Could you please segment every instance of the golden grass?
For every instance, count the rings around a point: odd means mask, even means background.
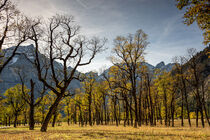
[[[157,140],[161,139],[168,140],[168,139],[175,140],[190,140],[195,139],[195,140],[199,139],[204,140],[210,139],[210,129],[208,126],[205,128],[196,128],[194,127],[190,128],[186,126],[187,127],[179,127],[177,126],[173,128],[172,127],[156,126],[157,127],[144,126],[136,128],[130,127],[129,126],[125,127],[121,125],[117,127],[114,125],[102,126],[104,125],[90,127],[90,126],[79,127],[78,125],[73,125],[69,126],[65,123],[63,123],[62,126],[50,127],[49,126],[48,131],[44,133],[39,131],[40,127],[37,126],[34,131],[30,131],[27,127],[20,126],[17,128],[0,129],[0,140],[66,140],[71,139],[73,140],[82,139],[86,140],[91,139],[96,139],[105,140],[109,139],[114,140],[125,140],[130,139],[128,140],[136,139]]]

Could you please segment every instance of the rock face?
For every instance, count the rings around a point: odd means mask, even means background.
[[[0,76],[0,94],[2,94],[9,88],[21,83],[20,78],[18,74],[18,72],[22,72],[21,73],[24,78],[25,83],[28,88],[30,88],[30,79],[34,79],[32,80],[36,83],[35,86],[35,93],[37,98],[38,94],[42,88],[42,84],[39,80],[38,81],[36,68],[34,66],[30,61],[34,61],[35,57],[34,56],[35,49],[33,45],[28,45],[30,46],[20,46],[17,51],[17,53],[10,63],[5,67]],[[170,71],[172,68],[174,64],[168,63],[170,64],[165,65],[165,63],[161,62],[155,66],[152,65],[145,62],[143,65],[145,65],[152,71],[158,68],[158,69],[163,70]],[[81,86],[80,82],[77,80],[73,80],[68,88],[71,89],[80,88]],[[6,57],[11,55],[15,47],[11,47],[5,50],[5,55]],[[62,69],[62,64],[58,62],[55,62],[55,66],[57,70],[57,74],[62,76],[63,75],[59,73],[59,69]],[[103,76],[96,73],[94,75],[96,76],[98,80],[103,79]],[[40,54],[40,56],[49,61],[44,55]],[[103,72],[107,74],[108,74],[109,70],[110,69],[108,69]],[[71,66],[67,69],[71,70]],[[50,80],[50,76],[46,79]],[[75,73],[79,73],[78,71]],[[87,75],[88,73],[84,74]]]
[[[162,61],[155,66],[155,67],[160,69],[161,68],[165,66],[165,63]]]
[[[166,66],[165,63],[163,61],[159,63],[153,68],[156,69],[160,69],[162,72],[164,70],[168,72],[171,71],[174,65],[174,63],[168,63]]]
[[[149,71],[153,73],[155,71],[153,70],[160,69],[162,71],[166,71],[167,72],[171,71],[173,67],[175,64],[174,63],[170,63],[166,65],[165,64],[163,61],[159,63],[155,66],[152,65],[146,62],[143,62],[142,65],[144,65],[148,67]],[[107,75],[108,75],[108,73],[110,69],[111,68],[107,69],[98,77],[102,77],[99,79],[104,79],[102,78],[104,74]]]
[[[42,88],[42,83],[38,80],[37,76],[37,72],[35,67],[34,66],[30,61],[34,61],[35,57],[34,56],[35,49],[33,45],[28,45],[30,46],[20,46],[17,51],[17,53],[10,62],[3,70],[0,76],[1,81],[0,82],[0,94],[4,93],[7,89],[21,83],[20,77],[19,77],[18,73],[22,73],[21,74],[24,79],[25,83],[28,88],[30,88],[30,82],[31,78],[36,84],[35,85],[35,93],[36,97],[37,97]],[[77,80],[73,80],[68,88],[71,89],[79,88],[80,86],[80,82]],[[7,52],[5,54],[5,56],[10,56],[15,47],[12,47],[3,51]],[[62,69],[62,65],[58,62],[57,62],[54,64],[57,70]],[[50,61],[44,55],[40,54],[43,57],[48,61]],[[46,79],[50,79],[49,77]],[[70,66],[69,69],[71,69]],[[58,74],[60,73],[58,72],[57,72]]]

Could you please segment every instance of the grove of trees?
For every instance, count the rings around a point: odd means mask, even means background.
[[[97,37],[90,38],[81,35],[79,26],[75,23],[73,16],[58,14],[46,20],[38,18],[34,19],[26,17],[19,12],[10,0],[0,0],[0,24],[2,24],[0,32],[0,75],[6,66],[16,54],[17,49],[24,43],[32,43],[34,46],[34,59],[28,59],[28,61],[36,70],[36,76],[41,83],[36,83],[34,79],[26,80],[25,74],[18,70],[17,71],[21,83],[10,88],[0,95],[0,125],[9,126],[13,124],[15,128],[19,125],[25,125],[29,124],[29,129],[33,130],[35,125],[41,125],[41,131],[46,132],[50,122],[53,127],[67,121],[68,125],[79,123],[80,126],[93,125],[105,125],[114,124],[117,126],[123,122],[123,126],[132,126],[136,128],[142,125],[149,125],[151,126],[162,125],[174,127],[176,120],[180,120],[180,126],[186,126],[184,120],[187,119],[190,128],[194,119],[198,128],[199,126],[199,119],[203,128],[206,124],[210,127],[210,107],[209,84],[209,76],[203,72],[207,64],[202,62],[195,49],[189,49],[186,56],[174,57],[174,66],[171,71],[160,69],[152,69],[147,66],[145,62],[145,50],[149,44],[146,33],[141,29],[137,30],[136,33],[125,36],[117,36],[114,41],[114,46],[110,59],[113,65],[108,71],[104,71],[100,76],[93,72],[82,74],[77,71],[77,68],[90,64],[97,54],[105,50],[106,39],[101,39]],[[187,24],[191,24],[195,19],[201,25],[201,29],[205,30],[205,40],[208,44],[209,39],[208,28],[205,24],[204,20],[194,16],[192,12],[192,6],[185,15]],[[13,45],[16,47],[10,56],[6,56],[3,48]],[[181,9],[195,2],[176,0],[180,3],[176,6]],[[69,89],[69,85],[75,80],[80,81],[81,88],[76,89]],[[202,53],[202,59],[207,60],[210,47],[206,47]],[[195,3],[205,5],[205,0]],[[39,88],[39,93],[35,92],[35,88]],[[26,82],[30,83],[29,87],[26,86]],[[58,66],[58,62],[63,66]]]

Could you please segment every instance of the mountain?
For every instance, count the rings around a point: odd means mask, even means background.
[[[28,88],[30,88],[30,79],[34,79],[32,80],[36,83],[35,86],[35,93],[37,96],[40,89],[41,91],[42,87],[42,83],[38,80],[37,76],[37,72],[36,69],[30,61],[34,61],[35,57],[34,56],[35,49],[33,45],[28,45],[30,46],[20,46],[17,51],[17,53],[10,63],[5,67],[0,76],[0,94],[4,93],[7,89],[21,83],[20,78],[18,74],[18,71],[20,71],[24,78],[25,83]],[[172,68],[174,64],[168,63],[170,64],[165,65],[165,63],[161,62],[155,66],[152,65],[148,63],[144,62],[143,65],[146,65],[149,69],[149,70],[153,71],[158,68],[158,69],[163,70],[170,71]],[[71,89],[80,88],[81,86],[79,81],[77,80],[73,80],[68,88]],[[54,65],[57,71],[56,73],[62,76],[62,73],[59,73],[59,69],[62,69],[62,64],[58,62],[55,62]],[[11,47],[5,50],[4,49],[5,55],[6,57],[11,55],[15,47]],[[103,79],[103,74],[99,75],[97,74],[99,73],[94,73],[95,76],[97,80],[99,80]],[[49,62],[49,59],[44,55],[40,53],[39,54],[40,56]],[[106,70],[103,73],[108,74],[110,68]],[[49,75],[47,79],[51,80]],[[73,68],[69,67],[68,69],[70,70]],[[90,73],[85,73],[86,76]],[[48,73],[51,73],[50,69]],[[75,73],[79,73],[78,71]]]
[[[150,72],[154,72],[156,69],[160,69],[162,71],[166,71],[167,72],[171,71],[173,67],[175,64],[174,63],[170,63],[166,65],[165,64],[162,60],[160,63],[159,63],[155,66],[152,65],[146,62],[144,62],[141,64],[147,66]],[[108,75],[108,73],[111,67],[107,69],[100,75],[99,74],[99,79],[103,79],[103,75],[106,74],[104,75]]]
[[[198,67],[199,71],[199,72],[201,76],[200,78],[202,78],[206,80],[209,79],[210,75],[210,45],[203,50],[199,52],[192,58],[186,63],[185,63],[183,67],[184,67],[184,71],[187,71],[189,69],[190,65],[190,64],[193,60],[193,58],[195,62],[199,68]]]
[[[3,93],[9,88],[21,83],[20,77],[19,77],[18,73],[22,73],[21,74],[24,79],[25,83],[28,88],[30,87],[30,79],[34,79],[32,80],[36,83],[35,86],[35,93],[36,97],[38,96],[38,92],[42,89],[42,83],[38,80],[37,76],[37,72],[35,67],[34,66],[30,61],[34,61],[35,57],[34,56],[35,49],[33,45],[28,45],[30,46],[21,46],[19,47],[15,56],[6,67],[5,67],[0,75],[0,91],[1,95]],[[71,89],[79,88],[80,86],[80,82],[77,80],[73,80],[68,88]],[[10,56],[12,53],[15,47],[11,47],[5,50],[4,49],[5,55],[6,57]],[[54,63],[55,69],[58,71],[55,73],[60,74],[58,70],[63,68],[62,64],[58,62],[56,62]],[[39,55],[48,61],[47,63],[49,63],[49,60],[47,57],[42,54],[39,53]],[[71,66],[67,69],[71,70]],[[48,78],[46,79],[50,79],[48,74]],[[41,61],[41,65],[43,64]],[[50,73],[51,73],[50,69],[49,72]]]

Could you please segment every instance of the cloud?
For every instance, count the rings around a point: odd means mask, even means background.
[[[109,50],[97,57],[92,64],[88,66],[84,69],[80,68],[81,71],[84,71],[94,69],[98,69],[105,64],[110,65],[110,60],[104,59],[110,55],[110,51],[113,46],[113,39],[118,35],[126,35],[129,33],[135,33],[135,31],[139,29],[143,29],[148,35],[150,44],[147,50],[148,54],[146,55],[146,59],[153,65],[161,61],[171,62],[170,57],[176,55],[183,54],[183,48],[195,47],[201,49],[202,49],[202,34],[195,24],[189,27],[188,27],[182,23],[183,19],[182,18],[183,12],[180,12],[176,7],[174,1],[164,0],[102,0],[15,0],[18,4],[21,10],[25,13],[31,16],[39,16],[48,17],[53,15],[56,13],[62,13],[69,14],[75,16],[76,23],[81,24],[81,34],[91,37],[92,36],[105,37],[109,39],[107,46]]]
[[[17,2],[18,7],[20,10],[21,11],[25,14],[29,16],[38,16],[49,17],[53,15],[55,11],[56,12],[60,12],[59,11],[51,0],[14,0],[15,2],[16,4]]]

